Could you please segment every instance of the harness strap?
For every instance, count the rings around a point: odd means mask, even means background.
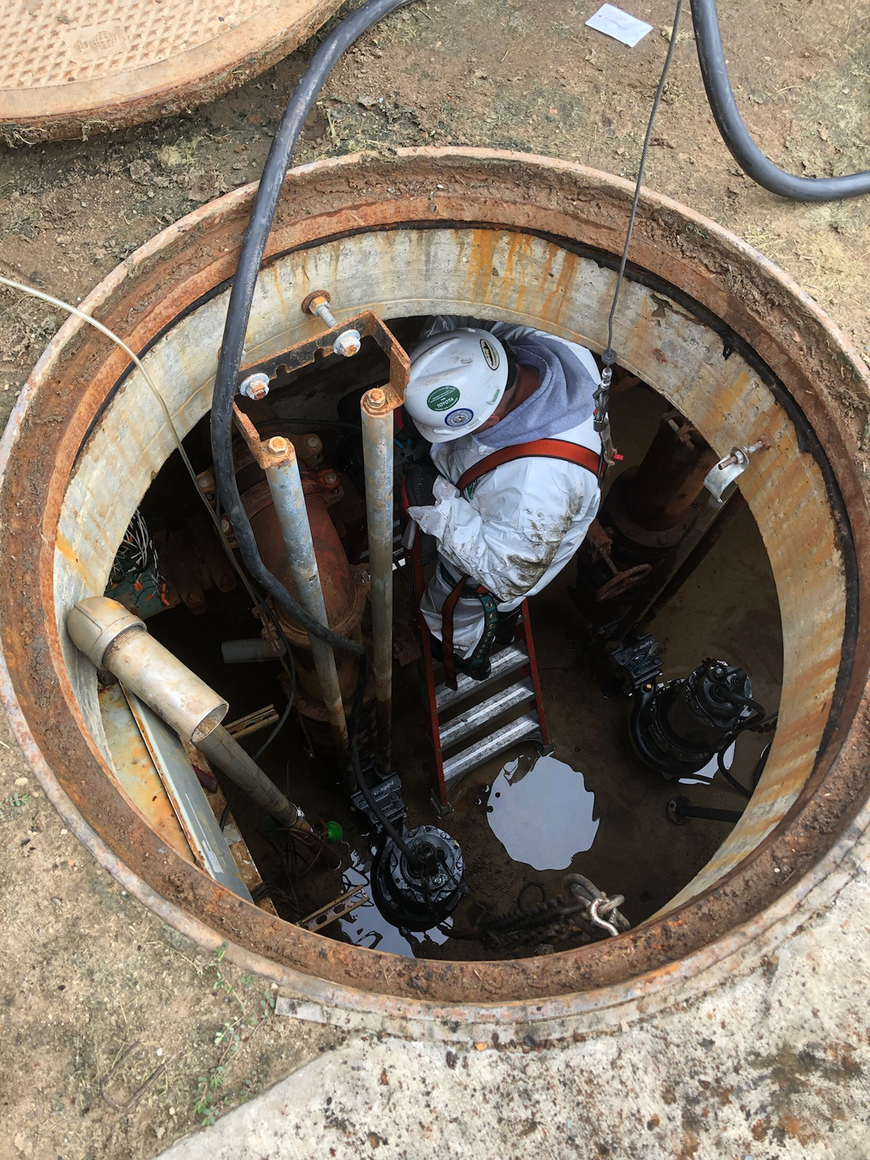
[[[563,460],[580,466],[594,474],[600,483],[606,468],[605,460],[590,449],[566,440],[541,439],[507,447],[492,453],[464,472],[455,486],[461,492],[482,476],[505,463],[528,457],[539,457]],[[456,660],[453,649],[455,607],[466,588],[467,577],[461,577],[442,605],[442,642],[446,684],[452,689],[456,688]],[[485,630],[474,656],[479,654],[488,655],[497,625],[497,607],[494,599],[482,585],[473,593],[481,599],[485,617]]]
[[[462,576],[444,602],[441,612],[442,620],[442,631],[443,661],[445,672],[445,681],[448,687],[455,690],[457,686],[455,666],[455,658],[453,650],[454,622],[454,611],[466,583],[467,578]]]
[[[484,475],[505,463],[523,458],[536,457],[558,459],[573,463],[584,468],[594,474],[600,483],[603,477],[605,466],[604,459],[590,449],[566,440],[552,439],[545,438],[506,447],[492,453],[466,470],[455,485],[461,494],[472,483]]]

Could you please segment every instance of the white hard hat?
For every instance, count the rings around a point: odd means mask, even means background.
[[[411,353],[411,369],[404,405],[423,437],[433,444],[450,441],[477,430],[495,412],[508,384],[508,355],[502,343],[490,333],[482,329],[461,328],[431,336],[417,345]]]

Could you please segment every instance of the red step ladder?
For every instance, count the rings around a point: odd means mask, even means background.
[[[544,752],[552,752],[547,731],[527,601],[523,602],[512,643],[491,656],[491,674],[486,680],[476,681],[464,674],[457,674],[454,688],[446,684],[443,665],[432,657],[430,634],[419,608],[425,585],[422,558],[421,536],[418,531],[406,556],[412,574],[422,652],[420,665],[423,700],[431,749],[433,803],[442,816],[450,812],[449,793],[469,772],[516,744],[529,741],[535,742]]]

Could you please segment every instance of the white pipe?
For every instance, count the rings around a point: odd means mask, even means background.
[[[108,670],[144,701],[184,739],[195,745],[222,721],[228,710],[228,703],[184,665],[148,633],[145,623],[119,603],[106,597],[90,597],[76,603],[67,618],[67,630],[75,645],[87,655],[97,668]]]
[[[222,658],[225,664],[234,664],[277,660],[279,655],[268,641],[261,638],[251,638],[249,639],[236,639],[223,641],[221,645]]]

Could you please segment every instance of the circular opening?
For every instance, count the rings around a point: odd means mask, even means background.
[[[227,894],[170,849],[117,792],[111,781],[94,668],[76,653],[61,626],[76,599],[102,592],[129,521],[174,448],[168,425],[142,380],[122,354],[79,324],[68,323],[40,361],[5,435],[3,553],[11,569],[2,609],[7,709],[36,765],[42,761],[117,857],[174,906],[267,958],[331,984],[443,1003],[518,1001],[563,996],[636,977],[707,946],[724,947],[830,845],[863,791],[864,738],[853,722],[863,692],[864,648],[859,598],[867,504],[847,446],[865,379],[825,320],[753,251],[670,202],[645,199],[615,338],[622,365],[688,418],[718,455],[764,440],[766,451],[740,478],[740,488],[764,543],[779,603],[784,648],[779,723],[763,776],[741,819],[705,864],[649,921],[617,939],[540,958],[471,964],[388,957],[290,926]],[[387,320],[448,312],[533,325],[601,351],[628,196],[623,183],[573,166],[492,154],[408,152],[387,166],[352,160],[309,167],[292,174],[256,297],[248,337],[248,359],[262,360],[318,332],[298,306],[312,287],[328,286],[339,319],[370,307]],[[180,433],[190,432],[207,412],[226,298],[251,195],[240,190],[163,232],[97,289],[85,305],[141,352]]]
[[[263,654],[260,621],[251,615],[251,595],[234,578],[178,453],[172,453],[145,494],[112,572],[107,593],[141,610],[151,633],[230,703],[230,720],[259,714],[264,723],[245,742],[269,776],[310,816],[336,820],[343,837],[329,849],[313,850],[299,837],[285,851],[273,832],[262,832],[263,810],[222,779],[235,819],[281,918],[295,923],[357,887],[366,893],[359,905],[337,919],[330,909],[328,935],[358,945],[439,960],[503,959],[578,947],[598,933],[583,917],[569,919],[571,875],[581,875],[606,892],[626,897],[621,910],[634,927],[665,908],[717,852],[764,767],[775,721],[730,743],[724,733],[667,779],[638,760],[630,742],[631,684],[626,668],[637,648],[661,650],[663,666],[656,684],[683,679],[711,655],[746,667],[752,697],[773,717],[778,706],[782,674],[782,638],[775,586],[761,537],[748,510],[697,503],[683,516],[686,465],[695,489],[717,457],[658,393],[619,371],[611,410],[622,457],[607,480],[597,526],[616,536],[619,496],[629,496],[641,461],[655,472],[663,445],[679,471],[666,532],[611,544],[610,565],[585,547],[528,609],[551,754],[537,740],[505,741],[502,733],[529,712],[531,680],[524,667],[525,641],[502,639],[489,683],[441,690],[440,733],[450,812],[439,820],[429,726],[422,708],[421,645],[415,626],[414,563],[398,552],[395,575],[392,769],[399,771],[409,827],[438,823],[461,847],[467,869],[465,902],[444,920],[439,911],[421,930],[381,914],[372,897],[372,866],[378,866],[377,833],[353,807],[308,677],[283,671],[270,646],[258,663],[234,660]],[[359,430],[353,422],[365,384],[384,381],[387,358],[372,341],[350,364],[333,356],[296,371],[274,374],[267,400],[243,404],[263,440],[280,434],[294,441],[307,487],[317,489],[328,470],[341,485],[330,499],[326,527],[320,506],[310,514],[334,622],[355,612],[366,640],[373,627],[357,600],[354,577],[367,574],[364,478]],[[621,618],[632,624],[665,577],[646,585],[635,554],[656,562],[688,527],[678,558],[701,563],[650,623],[656,642],[620,632]],[[269,566],[281,571],[273,535],[260,514],[270,510],[267,486],[237,433],[234,445],[239,485]],[[211,487],[208,415],[185,439],[188,456]],[[389,319],[392,330],[408,348],[418,339],[425,318]],[[273,743],[259,753],[292,690],[296,710]],[[639,579],[620,593],[609,574],[616,561]],[[123,762],[129,743],[114,734],[106,742],[113,765]],[[629,650],[621,665],[608,658],[611,635]],[[108,689],[99,692],[102,724],[117,695]],[[342,547],[338,563],[326,546],[333,527]],[[749,724],[756,715],[743,705],[727,711]],[[310,670],[311,657],[303,648],[296,663]],[[346,583],[350,593],[342,603],[331,596]],[[462,772],[467,747],[476,763]],[[444,683],[437,667],[432,686]],[[726,815],[704,817],[710,807]]]

